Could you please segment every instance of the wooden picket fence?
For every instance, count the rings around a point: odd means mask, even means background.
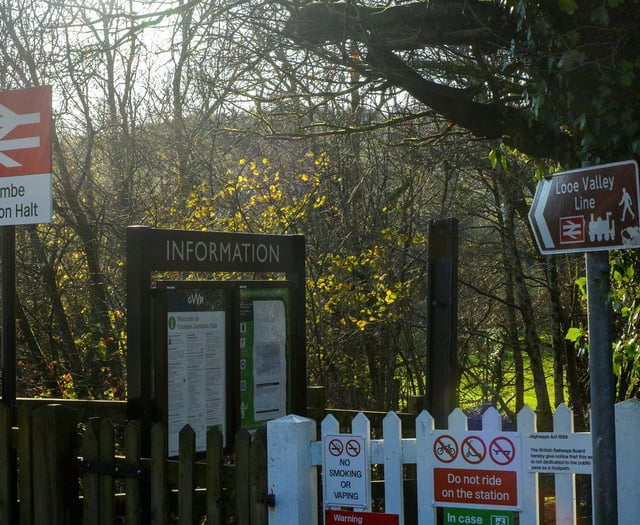
[[[384,499],[379,509],[374,509],[370,503],[360,511],[365,512],[376,511],[397,516],[399,524],[433,525],[437,524],[438,508],[457,505],[436,504],[435,468],[441,466],[436,455],[434,419],[424,410],[415,420],[415,437],[404,437],[401,419],[393,412],[386,414],[382,426],[382,439],[372,439],[369,419],[361,413],[353,419],[349,433],[341,435],[364,438],[371,468],[383,473]],[[269,510],[269,525],[317,525],[322,518],[318,487],[319,471],[322,467],[325,442],[317,439],[316,421],[292,415],[268,422],[267,430],[269,475],[268,489],[275,501],[275,506]],[[619,524],[637,523],[640,515],[640,454],[636,445],[640,428],[640,401],[633,400],[616,406],[618,493]],[[495,409],[489,408],[482,417],[482,431],[467,431],[467,416],[457,408],[449,417],[447,432],[468,436],[503,436],[515,443],[546,437],[536,431],[536,415],[526,406],[517,416],[517,431],[503,432],[501,416]],[[578,518],[575,473],[543,474],[554,478],[553,521],[545,521],[557,525],[573,525],[590,522],[591,509],[587,509],[587,521]],[[540,473],[532,469],[523,468],[517,472],[518,496],[516,513],[519,525],[539,525],[544,523],[540,503]],[[550,438],[553,433],[570,437],[573,433],[573,414],[564,404],[554,413],[554,432],[545,434]],[[417,501],[416,515],[407,511],[405,489],[407,485],[406,473],[409,469],[415,474]],[[321,422],[321,436],[340,436],[341,427],[335,417],[329,415]],[[575,441],[582,443],[591,441],[583,432]],[[323,480],[332,474],[323,472]],[[367,501],[366,495],[360,500]]]
[[[293,525],[316,525],[322,518],[321,491],[317,490],[324,446],[317,437],[342,432],[368,436],[369,458],[378,479],[373,484],[373,510],[399,515],[401,525],[434,525],[436,518],[433,497],[433,466],[427,457],[434,454],[429,436],[433,431],[433,420],[426,411],[415,417],[388,412],[377,426],[381,414],[373,414],[371,420],[362,413],[347,421],[342,412],[322,418],[318,436],[315,420],[292,415],[268,423],[268,448],[264,433],[239,432],[235,437],[233,453],[223,451],[221,434],[213,430],[208,433],[206,453],[195,453],[195,435],[189,426],[180,432],[178,459],[167,459],[167,431],[160,423],[153,427],[149,436],[142,435],[138,422],[127,422],[117,404],[104,404],[110,419],[79,416],[79,411],[60,405],[45,405],[32,409],[21,405],[15,414],[0,404],[0,525],[151,524],[188,524]],[[640,433],[640,400],[632,400],[616,405],[616,419],[619,523],[635,523],[640,515],[640,452],[636,442]],[[517,514],[519,525],[569,525],[582,524],[577,512],[576,479],[575,474],[551,474],[553,521],[543,519],[540,475],[522,470],[518,477],[523,486]],[[554,416],[554,432],[573,433],[572,413],[562,405]],[[518,416],[518,434],[535,433],[535,414],[526,407]],[[482,419],[483,432],[500,432],[501,420],[495,409],[488,409]],[[465,431],[468,418],[457,409],[449,418],[450,430]],[[142,439],[149,439],[149,457],[141,457]],[[84,412],[88,415],[96,413],[95,407]]]
[[[17,426],[11,426],[10,410],[0,405],[0,524],[23,525],[119,524],[195,524],[220,525],[230,523],[245,525],[266,525],[269,500],[266,494],[267,472],[264,432],[250,433],[243,429],[235,436],[233,454],[225,454],[221,433],[212,428],[207,435],[206,453],[196,453],[195,434],[188,425],[179,434],[179,455],[177,459],[167,459],[167,431],[163,424],[156,424],[151,428],[149,457],[141,457],[142,435],[138,421],[116,426],[107,419],[92,418],[80,425],[75,411],[62,405],[48,405],[34,410],[18,409]]]

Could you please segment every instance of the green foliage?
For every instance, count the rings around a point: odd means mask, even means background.
[[[640,391],[640,334],[638,330],[640,323],[640,284],[638,280],[637,269],[638,265],[637,256],[632,250],[613,252],[610,258],[611,262],[611,306],[613,310],[613,349],[614,369],[617,385],[617,397],[621,400],[636,396]],[[566,339],[571,342],[580,353],[588,353],[588,331],[586,326],[572,326],[567,330]],[[581,276],[575,283],[585,308],[587,299],[586,278]]]
[[[619,0],[603,2],[576,2],[572,0],[560,0],[556,3],[542,3],[520,0],[510,3],[518,28],[517,38],[514,42],[515,59],[522,60],[528,79],[526,93],[538,118],[564,130],[576,147],[561,157],[565,166],[574,166],[585,160],[599,161],[624,160],[635,157],[640,151],[640,62],[638,58],[640,45],[636,24],[638,5],[635,0]]]
[[[622,400],[637,396],[640,391],[640,335],[639,331],[640,323],[640,286],[637,273],[638,266],[637,259],[633,254],[618,252],[612,258],[612,303],[614,310],[614,329],[615,333],[614,352],[614,372],[617,378],[618,386],[618,398]]]
[[[409,393],[423,390],[415,376],[422,375],[419,362],[410,361],[412,342],[405,339],[412,322],[416,293],[422,290],[423,268],[418,259],[404,269],[407,245],[416,250],[425,249],[425,235],[412,233],[401,226],[406,211],[391,193],[388,203],[374,211],[379,228],[367,230],[358,251],[343,243],[340,223],[345,220],[334,188],[344,183],[327,154],[308,153],[302,158],[291,163],[285,177],[281,162],[265,158],[255,161],[242,159],[227,171],[227,181],[215,192],[207,182],[196,185],[182,208],[176,202],[168,207],[169,213],[163,220],[165,224],[186,229],[280,233],[305,233],[307,245],[307,297],[309,317],[308,354],[310,382],[327,385],[334,402],[348,405],[350,400],[339,398],[347,391],[363,406],[376,407],[397,406],[399,390]]]

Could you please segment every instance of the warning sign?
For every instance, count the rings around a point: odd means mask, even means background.
[[[327,435],[323,437],[323,472],[324,506],[330,506],[364,508],[369,507],[370,500],[369,467],[366,441],[364,437],[347,434]]]
[[[516,455],[515,446],[512,440],[507,437],[499,436],[492,440],[489,448],[490,456],[495,464],[504,466],[510,464],[514,459]]]
[[[433,447],[434,453],[438,460],[444,463],[450,463],[455,460],[458,454],[458,445],[456,440],[452,437],[448,435],[441,435],[435,439]]]
[[[462,450],[463,457],[468,463],[476,465],[481,463],[484,459],[486,455],[486,447],[483,440],[477,436],[469,436],[463,440],[461,448]]]
[[[443,464],[450,467],[463,468],[475,467],[481,469],[506,470],[519,470],[521,465],[520,438],[515,432],[494,433],[496,432],[435,431],[432,446],[436,464]]]
[[[522,468],[521,438],[516,432],[474,432],[449,430],[433,432],[434,478],[434,499],[436,506],[445,506],[453,507],[474,505],[483,508],[516,509],[518,502],[518,476]]]
[[[462,469],[434,468],[434,498],[437,503],[450,503],[484,505],[516,508],[518,502],[517,491],[517,475],[514,471]]]
[[[395,514],[391,514],[367,512],[346,511],[338,510],[325,510],[325,525],[342,525],[346,524],[369,525],[399,525],[399,516]]]

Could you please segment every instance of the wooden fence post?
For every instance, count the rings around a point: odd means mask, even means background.
[[[565,474],[557,473],[555,478],[556,516],[555,521],[556,525],[572,525],[576,523],[577,510],[576,505],[575,474]],[[574,432],[573,414],[566,404],[562,403],[556,409],[553,415],[553,429],[554,433],[570,434]]]
[[[539,485],[537,472],[523,472],[520,484],[523,496],[523,500],[521,503],[523,509],[520,515],[520,525],[536,525],[540,522],[539,518],[540,516],[538,502]],[[537,432],[537,420],[535,412],[525,405],[517,414],[517,428],[523,439],[528,435]]]
[[[292,525],[296,524],[317,525],[317,483],[316,468],[310,464],[310,444],[316,439],[316,425],[314,420],[294,415],[290,415],[267,422],[268,464],[268,490],[275,498],[275,505],[269,510],[269,525]]]
[[[236,435],[234,441],[235,463],[235,514],[237,525],[249,525],[250,521],[249,478],[249,454],[251,443],[251,433],[246,429],[240,429]]]
[[[255,434],[250,449],[249,493],[250,499],[251,518],[250,522],[252,525],[261,524],[267,524],[268,520],[268,512],[269,500],[267,496],[267,469],[266,446],[266,435],[264,429],[258,429]]]
[[[640,400],[633,399],[618,403],[615,407],[616,443],[618,503],[618,520],[620,524],[636,523],[640,514],[640,472],[638,468],[639,455],[638,451],[637,438],[640,433]]]
[[[221,431],[215,427],[211,427],[207,432],[206,472],[207,482],[207,521],[214,524],[221,523],[223,519],[222,505],[223,483],[223,437]]]
[[[12,453],[11,446],[11,408],[0,402],[0,523],[11,523],[13,520],[13,509],[15,504],[13,487],[15,478],[15,473],[13,470],[11,458]]]
[[[179,431],[179,453],[178,476],[178,499],[179,523],[186,525],[193,525],[194,521],[195,471],[194,472],[195,452],[195,433],[193,429],[190,425],[186,425]]]
[[[141,523],[141,518],[143,514],[141,509],[142,501],[140,480],[133,478],[128,478],[125,482],[125,488],[127,496],[126,502],[125,517],[125,523],[130,524],[136,524]],[[141,427],[139,421],[129,421],[125,428],[125,450],[126,456],[125,463],[133,468],[140,469],[141,445]]]
[[[150,474],[151,478],[150,483],[150,513],[151,525],[162,525],[167,523],[168,515],[167,489],[168,483],[167,463],[168,445],[167,428],[161,423],[157,422],[151,427],[151,451]]]
[[[88,471],[83,473],[83,518],[85,523],[99,523],[100,519],[100,501],[99,496],[100,478],[99,473]],[[88,420],[82,438],[82,453],[85,464],[90,465],[99,462],[99,436],[100,420],[95,417]]]
[[[19,462],[20,468],[18,474],[18,495],[20,503],[19,514],[19,521],[20,525],[35,525],[33,514],[33,483],[34,473],[32,460],[33,456],[31,421],[32,423],[32,409],[19,404],[17,414],[19,434],[18,451]]]
[[[77,440],[77,428],[76,415],[74,411],[61,405],[46,405],[33,412],[33,460],[34,470],[37,474],[34,478],[34,521],[40,525],[69,525],[79,523],[81,515],[78,494],[78,477],[73,468],[77,461],[74,447]]]

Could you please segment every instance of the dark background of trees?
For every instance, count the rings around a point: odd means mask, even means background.
[[[452,216],[460,221],[459,360],[464,408],[490,401],[511,414],[529,398],[544,417],[560,402],[569,402],[584,424],[589,406],[583,259],[579,256],[540,257],[533,243],[526,217],[538,177],[588,161],[603,162],[635,158],[639,147],[638,1],[576,2],[527,2],[439,1],[392,4],[382,8],[366,4],[179,1],[138,2],[121,0],[58,3],[21,1],[0,3],[1,63],[0,90],[50,83],[54,93],[54,222],[18,228],[19,396],[126,397],[126,343],[123,242],[126,225],[138,223],[161,227],[304,234],[307,238],[309,383],[326,385],[330,404],[346,408],[403,409],[409,396],[425,391],[425,264],[428,222]],[[638,395],[638,263],[636,250],[611,253],[618,398]]]

